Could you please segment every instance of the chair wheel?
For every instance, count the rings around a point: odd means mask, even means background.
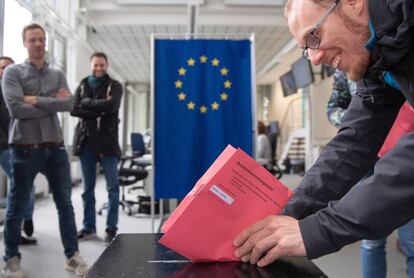
[[[98,211],[97,215],[98,213],[98,215],[102,215],[102,211]]]

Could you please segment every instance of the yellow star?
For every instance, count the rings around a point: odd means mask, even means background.
[[[206,63],[207,61],[207,57],[204,55],[203,54],[200,58],[200,62],[202,63]]]
[[[181,91],[179,95],[178,93],[178,97],[180,101],[181,101],[185,100],[186,96],[187,95],[182,92]]]
[[[221,95],[220,93],[221,100],[226,101],[227,101],[228,97],[228,96],[224,91]]]
[[[224,69],[223,67],[220,71],[222,76],[227,76],[229,71],[228,69],[224,67]]]
[[[188,109],[190,110],[194,110],[195,106],[195,102],[194,104],[191,100],[187,105]]]
[[[183,83],[179,80],[178,79],[175,83],[175,87],[178,88],[182,88]]]
[[[191,58],[187,60],[188,65],[190,66],[194,66],[195,64],[195,60],[192,58]]]
[[[200,113],[207,113],[207,109],[209,109],[205,106],[203,104],[200,108]]]
[[[213,110],[218,110],[219,106],[220,105],[216,102],[212,103],[214,104],[211,104]]]
[[[218,66],[220,62],[217,58],[214,58],[212,61],[212,65],[214,66]]]
[[[186,69],[185,69],[182,67],[178,70],[179,74],[179,75],[184,76],[186,73]]]
[[[232,83],[228,80],[224,82],[225,89],[226,88],[231,88]]]

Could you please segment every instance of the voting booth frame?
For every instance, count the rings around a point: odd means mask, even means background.
[[[250,56],[251,70],[250,74],[251,80],[251,94],[252,128],[251,132],[253,148],[253,157],[256,158],[256,148],[255,144],[257,135],[256,116],[256,81],[255,77],[256,73],[255,62],[255,37],[253,33],[249,34],[198,34],[194,33],[178,34],[153,34],[151,36],[151,115],[150,126],[152,127],[151,132],[152,168],[149,179],[148,186],[150,186],[150,198],[151,202],[150,206],[151,228],[151,233],[159,233],[163,223],[166,219],[167,215],[164,214],[164,200],[168,201],[170,212],[178,206],[178,199],[174,198],[158,200],[159,208],[159,214],[157,219],[161,222],[155,228],[155,186],[154,177],[157,170],[154,161],[154,154],[158,151],[154,148],[155,136],[154,137],[155,102],[155,41],[160,39],[181,40],[194,40],[198,39],[215,40],[221,39],[222,40],[250,40]]]

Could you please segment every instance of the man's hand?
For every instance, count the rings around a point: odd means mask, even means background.
[[[32,105],[36,105],[37,103],[37,97],[35,96],[23,96],[23,100],[24,102]]]
[[[307,256],[299,226],[298,220],[287,216],[270,216],[258,222],[257,222],[249,227],[237,236],[233,243],[236,248],[235,256],[240,258],[244,262],[250,261],[250,263],[263,267],[268,265],[278,258],[284,256]]]
[[[62,89],[57,90],[59,91],[57,92],[55,97],[58,98],[63,98],[70,97],[71,95],[70,91],[66,89],[60,88]]]

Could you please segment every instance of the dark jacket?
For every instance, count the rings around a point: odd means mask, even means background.
[[[283,212],[300,220],[299,224],[307,253],[309,258],[314,258],[337,251],[345,245],[361,239],[379,239],[389,234],[396,228],[406,223],[414,217],[414,133],[409,133],[400,140],[396,147],[384,156],[375,164],[377,154],[405,99],[414,107],[414,25],[414,13],[412,0],[378,0],[369,2],[369,10],[377,38],[372,57],[371,64],[366,77],[357,83],[357,94],[352,100],[336,137],[326,146],[315,164],[308,172]],[[400,86],[401,91],[393,89],[383,81],[384,71],[389,71]],[[363,182],[357,183],[374,164],[374,174]]]
[[[115,155],[119,157],[121,153],[118,141],[118,128],[119,122],[118,113],[121,101],[123,89],[120,83],[106,75],[104,82],[96,88],[89,86],[87,78],[83,79],[77,89],[75,95],[75,105],[70,115],[80,117],[79,122],[76,128],[73,143],[73,155],[79,155],[83,142],[87,141],[92,147],[97,156],[104,155]]]
[[[1,79],[0,81],[0,150],[3,150],[8,148],[9,147],[8,142],[8,131],[10,119],[9,113],[5,104],[5,102],[3,96],[1,85]]]

